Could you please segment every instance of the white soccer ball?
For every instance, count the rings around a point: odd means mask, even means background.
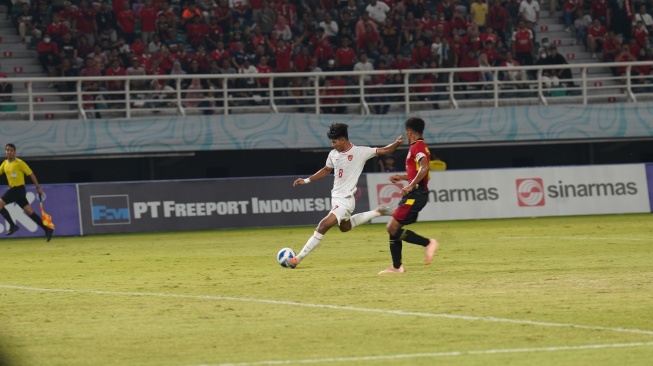
[[[277,256],[277,260],[279,264],[283,267],[287,268],[291,268],[289,261],[290,259],[295,257],[296,255],[292,248],[283,248],[278,252]]]

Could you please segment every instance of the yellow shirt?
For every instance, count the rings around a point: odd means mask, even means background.
[[[25,185],[25,176],[29,176],[33,173],[29,166],[22,160],[16,157],[11,163],[7,160],[3,161],[0,167],[0,175],[4,173],[7,177],[9,187],[15,187]]]
[[[444,161],[440,160],[431,160],[430,163],[430,170],[446,170],[446,164]]]
[[[486,22],[486,17],[489,11],[487,3],[483,3],[473,2],[470,7],[471,11],[471,18],[472,22],[479,26],[485,26]]]

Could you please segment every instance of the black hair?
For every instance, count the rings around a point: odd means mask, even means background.
[[[336,122],[331,125],[327,134],[327,137],[331,140],[337,139],[343,137],[348,140],[348,125],[343,123],[338,123]]]
[[[13,148],[14,152],[16,150],[16,146],[12,143],[8,143],[7,145],[6,143],[5,150],[8,146],[9,147]]]
[[[425,122],[422,118],[416,117],[412,117],[408,119],[407,119],[405,123],[405,127],[415,132],[420,135],[423,135],[424,130],[425,126]]]

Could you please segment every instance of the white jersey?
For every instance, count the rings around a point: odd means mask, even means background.
[[[352,145],[350,149],[343,152],[339,152],[334,149],[329,154],[326,162],[326,166],[334,170],[334,182],[331,194],[332,198],[341,198],[352,197],[356,193],[358,180],[367,160],[377,155],[377,148],[362,146],[356,146]]]

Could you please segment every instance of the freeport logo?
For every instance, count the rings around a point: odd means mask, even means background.
[[[92,221],[93,225],[112,225],[129,224],[131,223],[131,219],[129,207],[129,195],[107,195],[105,196],[91,196],[90,200],[92,215]]]
[[[385,205],[390,207],[394,207],[398,205],[402,197],[401,192],[403,185],[397,183],[395,184],[377,184],[377,200],[380,205]]]
[[[516,184],[518,203],[519,207],[545,206],[545,201],[544,186],[541,178],[528,178],[524,179],[517,179]]]

